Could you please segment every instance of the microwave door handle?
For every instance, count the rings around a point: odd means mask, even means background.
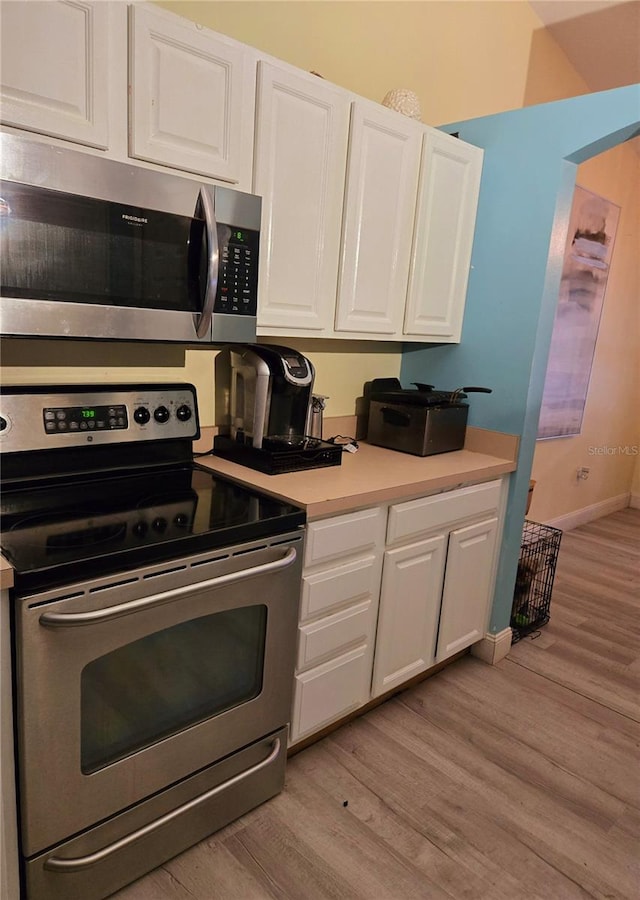
[[[198,338],[204,338],[210,328],[218,285],[219,267],[219,248],[217,226],[214,203],[212,193],[212,189],[206,186],[202,186],[199,193],[199,204],[202,208],[204,214],[208,253],[206,289],[204,295],[202,311],[196,323],[196,333]]]

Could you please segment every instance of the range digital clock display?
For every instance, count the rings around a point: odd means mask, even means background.
[[[69,407],[52,407],[43,409],[43,419],[44,429],[47,434],[54,434],[80,432],[109,431],[125,429],[129,426],[126,406],[122,404],[113,404],[115,405],[89,407],[85,406]]]

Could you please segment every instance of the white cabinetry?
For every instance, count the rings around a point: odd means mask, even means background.
[[[434,129],[429,129],[424,137],[413,251],[408,289],[404,331],[407,338],[426,339],[441,342],[460,342],[474,233],[483,158],[483,150]]]
[[[484,637],[492,597],[499,540],[506,498],[507,479],[497,479],[400,503],[312,522],[308,527],[303,582],[291,739],[294,744],[358,709]]]
[[[249,187],[252,159],[256,53],[248,47],[198,26],[183,18],[134,4],[130,8],[130,156]]]
[[[422,128],[414,121],[376,104],[365,101],[354,101],[352,109],[346,191],[343,221],[342,254],[335,323],[336,332],[361,333],[402,339],[402,326],[411,252],[422,135]]]
[[[492,514],[478,523],[455,529],[449,535],[447,558],[447,570],[443,593],[437,648],[435,658],[437,662],[444,659],[469,646],[483,637],[492,593],[495,550],[498,530],[498,517]]]
[[[10,2],[2,5],[1,70],[2,121],[8,125],[103,149],[109,146],[109,114],[110,4],[83,2],[39,2]]]
[[[262,255],[258,335],[294,336],[450,342],[460,340],[477,205],[483,151],[294,68],[261,60],[259,67],[253,189],[263,197]]]
[[[107,158],[123,161],[132,159],[218,179],[251,191],[257,51],[150,4],[131,4],[82,0],[8,3],[2,7],[1,114],[5,125],[80,144],[103,152]]]
[[[385,552],[378,628],[372,684],[372,696],[379,696],[425,670],[433,663],[440,608],[446,548],[446,539],[443,534]]]
[[[499,517],[504,503],[502,481],[497,480],[394,505],[388,510],[387,549],[385,553],[373,679],[373,696],[378,696],[438,662],[469,646],[484,635],[493,589]]]
[[[258,93],[256,117],[256,146],[253,189],[263,198],[258,324],[260,334],[306,333],[317,337],[332,333],[338,272],[349,119],[349,94],[315,76],[260,61],[258,69]]]
[[[302,590],[299,638],[290,741],[298,741],[365,704],[369,698],[385,525],[385,509],[374,508],[312,523],[308,525]]]

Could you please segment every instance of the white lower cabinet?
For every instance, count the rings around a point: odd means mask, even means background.
[[[433,663],[444,572],[446,545],[446,535],[438,535],[432,538],[385,552],[378,628],[372,684],[372,697],[379,696],[427,669]]]
[[[436,658],[438,662],[469,646],[483,637],[490,603],[492,598],[494,578],[494,561],[498,532],[498,518],[494,516],[476,524],[453,530],[449,536],[446,572],[442,601]]]
[[[507,486],[504,478],[313,522],[308,526],[302,586],[298,652],[292,716],[291,743],[297,743],[399,686],[484,637],[491,604]]]
[[[363,705],[369,700],[386,520],[386,508],[373,508],[310,523],[307,531],[302,589],[298,652],[292,716],[291,743],[301,740]]]

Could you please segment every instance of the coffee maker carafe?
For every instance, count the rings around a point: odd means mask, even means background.
[[[341,448],[311,436],[312,395],[315,373],[312,363],[298,351],[277,345],[239,344],[225,347],[216,358],[216,423],[221,431],[214,441],[214,453],[272,474],[317,466],[341,465]]]

